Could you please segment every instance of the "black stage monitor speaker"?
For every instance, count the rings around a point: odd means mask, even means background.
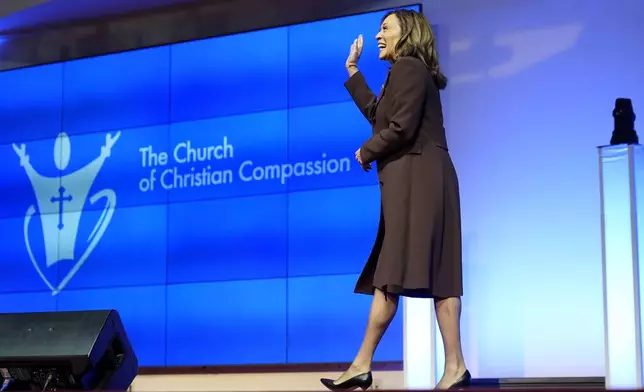
[[[114,310],[88,311],[0,314],[0,378],[4,379],[6,391],[19,390],[103,390],[124,391],[128,389],[138,372],[138,361],[128,339],[118,312]]]

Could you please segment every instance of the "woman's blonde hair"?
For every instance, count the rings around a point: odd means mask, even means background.
[[[447,86],[447,77],[441,72],[436,49],[436,39],[430,24],[423,14],[415,11],[403,9],[388,12],[383,18],[383,22],[390,15],[396,16],[401,30],[401,36],[395,47],[395,57],[411,56],[420,59],[428,68],[438,88],[442,90]]]

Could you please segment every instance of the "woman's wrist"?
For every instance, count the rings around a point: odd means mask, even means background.
[[[347,64],[346,67],[348,73],[350,77],[352,76],[359,71],[359,70],[356,64]]]

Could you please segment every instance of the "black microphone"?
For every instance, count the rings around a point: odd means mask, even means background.
[[[626,144],[639,144],[639,139],[634,127],[634,124],[636,116],[634,112],[631,99],[625,98],[617,98],[615,102],[615,107],[613,111],[614,123],[614,128],[610,142],[611,145]]]

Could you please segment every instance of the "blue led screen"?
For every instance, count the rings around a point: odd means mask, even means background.
[[[1,312],[61,311],[117,308],[142,366],[169,366],[330,362],[350,361],[358,348],[372,298],[351,293],[372,245],[379,217],[379,191],[375,172],[363,173],[352,154],[370,134],[370,126],[355,107],[343,85],[347,76],[343,64],[354,37],[365,34],[365,47],[361,67],[375,92],[379,90],[388,69],[378,58],[375,37],[385,10],[340,18],[8,71],[0,73],[0,166],[2,170],[0,219],[3,247],[0,268],[11,276],[0,285]],[[402,318],[397,317],[377,353],[376,360],[402,360]]]

